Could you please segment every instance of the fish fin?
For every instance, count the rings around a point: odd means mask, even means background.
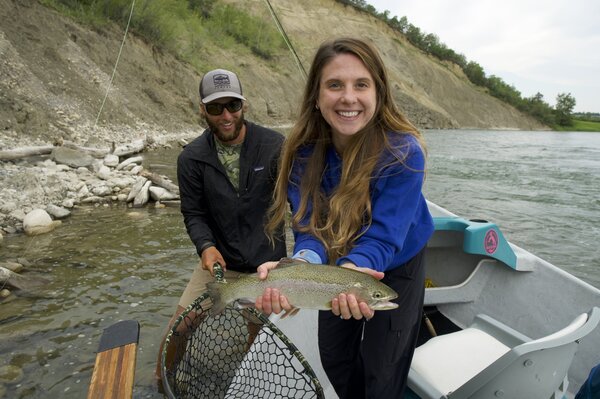
[[[289,316],[291,317],[296,315],[299,312],[300,308],[295,307],[288,311],[284,311],[283,316],[282,314],[281,319],[283,319]]]
[[[247,298],[240,298],[235,301],[235,308],[238,309],[246,309],[252,307],[254,307],[255,303],[255,302]]]
[[[288,257],[283,257],[285,258],[281,258],[278,262],[278,266],[282,266],[287,264],[294,263],[297,261],[293,259]]]
[[[223,312],[227,304],[223,299],[221,289],[225,283],[219,282],[210,282],[206,284],[207,291],[210,297],[212,302],[212,306],[209,311],[211,315],[219,314]]]
[[[277,265],[278,268],[286,267],[299,264],[305,264],[306,262],[301,261],[291,258],[285,257],[280,259]]]

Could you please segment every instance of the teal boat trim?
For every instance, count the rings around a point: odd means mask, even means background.
[[[504,236],[497,225],[488,221],[478,220],[467,220],[460,217],[434,217],[435,231],[460,231],[464,232],[463,249],[465,253],[482,255],[490,257],[500,261],[513,269],[517,270],[517,256]]]

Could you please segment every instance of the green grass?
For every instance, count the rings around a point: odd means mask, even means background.
[[[587,121],[575,119],[573,119],[573,125],[571,126],[555,127],[555,130],[562,131],[574,131],[595,132],[600,132],[600,122],[591,121]]]
[[[204,1],[200,0],[137,0],[131,22],[131,31],[146,39],[150,43],[173,54],[196,67],[206,66],[207,62],[201,54],[208,48],[214,47],[235,52],[246,52],[267,61],[274,59],[280,51],[286,51],[285,43],[269,19],[265,20],[250,14],[244,10],[219,0]],[[131,9],[131,0],[39,0],[44,4],[82,23],[100,28],[112,21],[125,28]],[[211,5],[203,12],[202,4]]]

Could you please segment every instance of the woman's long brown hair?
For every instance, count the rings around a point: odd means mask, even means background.
[[[290,180],[290,173],[300,147],[306,145],[314,145],[314,149],[306,164],[300,185],[301,198],[299,206],[291,220],[292,228],[302,232],[307,232],[318,238],[325,246],[331,265],[338,258],[348,253],[364,227],[371,223],[371,206],[369,184],[375,168],[384,149],[390,147],[386,133],[410,134],[417,138],[424,151],[424,144],[420,133],[398,109],[393,101],[384,64],[376,49],[365,41],[353,38],[340,38],[322,44],[317,51],[311,66],[305,89],[299,118],[286,139],[282,151],[279,171],[274,193],[274,200],[269,212],[269,220],[265,228],[270,237],[285,222],[287,211],[287,191]],[[374,79],[376,91],[376,109],[373,117],[361,131],[351,137],[341,156],[343,161],[340,183],[331,196],[326,197],[321,188],[321,180],[325,165],[326,150],[332,143],[330,127],[316,107],[323,68],[339,54],[353,54],[361,60]],[[308,223],[300,223],[306,216],[309,203],[313,209]],[[396,161],[403,162],[403,158]]]

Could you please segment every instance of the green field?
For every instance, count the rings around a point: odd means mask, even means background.
[[[571,126],[556,127],[556,130],[565,131],[579,131],[596,132],[600,132],[600,121],[588,121],[573,119],[573,125]]]

